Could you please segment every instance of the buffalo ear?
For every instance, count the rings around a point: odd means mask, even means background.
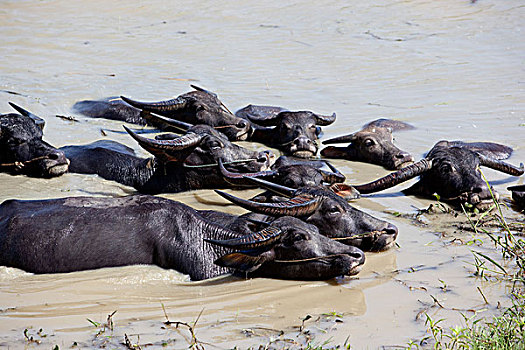
[[[342,197],[347,200],[356,199],[360,198],[360,194],[358,190],[357,191],[354,187],[341,183],[337,183],[335,184],[334,184],[329,187],[331,191],[332,191],[339,196]]]
[[[357,158],[354,148],[349,146],[347,147],[343,147],[329,146],[322,149],[320,154],[324,157],[331,158],[342,159],[353,160]]]
[[[323,136],[324,136],[324,134],[321,127],[320,126],[316,126],[316,135],[319,139],[320,138]]]
[[[326,145],[328,144],[347,143],[351,143],[357,140],[358,138],[358,134],[360,133],[351,133],[353,134],[349,134],[333,138],[326,140],[325,139],[322,143]]]
[[[233,253],[227,254],[215,260],[214,263],[219,266],[223,267],[232,268],[246,272],[251,272],[257,270],[262,264],[268,260],[268,258],[265,254],[261,254],[256,256],[252,256],[241,252],[237,252]]]

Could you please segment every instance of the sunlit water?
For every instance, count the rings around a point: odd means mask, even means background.
[[[80,122],[63,121],[54,115],[71,115],[70,108],[75,101],[121,94],[143,100],[162,100],[188,91],[190,82],[216,92],[233,111],[249,103],[278,105],[291,109],[309,109],[323,114],[338,112],[336,124],[324,128],[325,138],[349,133],[377,117],[399,119],[413,124],[418,129],[396,134],[397,145],[419,157],[438,140],[496,141],[515,148],[510,162],[517,164],[525,159],[524,63],[524,2],[485,0],[406,1],[324,2],[247,2],[97,1],[2,1],[1,14],[0,113],[9,112],[8,100],[17,103],[46,119],[45,140],[57,146],[86,143],[105,137],[123,142],[145,155],[126,134],[111,133],[104,137],[99,129],[122,130],[121,123],[73,116]],[[426,228],[388,214],[393,211],[408,213],[428,206],[431,201],[400,195],[397,188],[356,201],[355,206],[399,226],[399,247],[384,253],[368,254],[364,270],[356,277],[323,282],[300,282],[263,279],[244,280],[226,277],[194,284],[177,272],[145,265],[56,275],[34,275],[10,268],[0,268],[0,345],[13,349],[35,346],[24,338],[24,331],[47,344],[67,348],[74,343],[99,346],[104,336],[112,334],[118,345],[127,333],[133,343],[163,345],[186,349],[189,343],[173,327],[166,327],[164,309],[170,321],[197,322],[197,339],[224,348],[268,343],[282,329],[292,334],[308,314],[314,316],[304,324],[323,327],[317,317],[333,321],[326,313],[340,314],[343,322],[327,322],[328,334],[316,331],[318,341],[331,338],[333,344],[342,344],[347,338],[355,348],[401,345],[425,335],[424,312],[453,324],[462,321],[458,309],[472,316],[471,309],[493,311],[498,301],[505,301],[506,288],[473,278],[471,246],[449,244],[456,231],[436,218]],[[0,198],[39,199],[81,195],[118,196],[133,193],[133,189],[97,177],[70,174],[54,179],[38,179],[0,174]],[[166,196],[196,207],[242,213],[209,190]],[[380,167],[345,161],[334,161],[352,183],[362,183],[388,173]],[[505,202],[509,202],[508,184],[524,181],[486,170]],[[115,330],[95,338],[98,331],[87,319],[103,323],[114,310]],[[486,306],[477,288],[481,288],[490,303]],[[445,309],[434,306],[432,296],[440,300]],[[466,233],[456,233],[466,242],[472,238]],[[244,144],[252,148],[265,149],[262,145]],[[46,337],[36,335],[41,327]]]

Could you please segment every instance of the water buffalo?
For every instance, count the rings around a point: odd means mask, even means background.
[[[275,182],[289,187],[296,188],[307,186],[312,186],[326,184],[331,185],[335,183],[341,183],[345,181],[346,177],[329,162],[322,160],[306,160],[294,158],[293,157],[281,156],[275,162],[271,168],[276,171]]]
[[[426,157],[415,163],[368,184],[353,186],[362,194],[377,192],[389,188],[420,175],[419,181],[409,188],[403,191],[405,193],[430,197],[434,194],[440,195],[440,200],[470,204],[481,210],[486,210],[493,200],[490,189],[479,172],[479,167],[484,166],[515,176],[521,176],[524,171],[522,163],[520,168],[502,161],[510,156],[512,152],[511,148],[503,145],[487,142],[478,142],[468,143],[460,141],[439,141],[429,152]],[[497,193],[492,191],[497,198]]]
[[[305,160],[291,157],[281,156],[277,160],[272,166],[278,173],[272,181],[294,189],[310,186],[324,185],[338,195],[348,200],[352,199],[356,199],[360,197],[360,193],[351,186],[344,184],[346,177],[329,162],[325,160]],[[328,170],[322,169],[327,167]],[[267,196],[271,194],[266,193]]]
[[[346,177],[329,162],[322,160],[307,160],[284,156],[280,156],[273,164],[270,171],[266,172],[267,179],[271,178],[271,181],[287,186],[296,188],[311,185],[316,185],[340,183],[345,181]],[[250,175],[242,173],[233,173],[228,171],[218,163],[225,180],[241,183],[252,183],[242,180]]]
[[[298,217],[308,223],[316,226],[321,234],[367,251],[378,251],[385,250],[393,246],[398,233],[397,227],[389,223],[374,217],[349,205],[347,201],[330,190],[322,186],[308,186],[297,189],[293,189],[252,177],[251,181],[279,194],[281,197],[264,198],[261,202],[254,200],[246,200],[221,191],[215,191],[220,195],[230,201],[248,210],[271,217],[288,216]],[[292,197],[289,199],[281,199],[284,197]]]
[[[158,197],[143,195],[113,198],[79,197],[31,201],[9,200],[0,205],[0,265],[19,268],[32,273],[57,273],[138,264],[154,264],[164,268],[175,269],[190,276],[191,280],[200,280],[237,271],[247,275],[289,279],[312,280],[328,279],[341,275],[351,275],[357,273],[364,262],[364,254],[358,249],[346,246],[320,235],[314,227],[293,218],[283,218],[258,232],[241,236],[237,233],[219,226],[205,219],[193,209],[181,203]]]
[[[393,144],[393,139],[392,132],[399,130],[406,130],[414,128],[411,125],[403,122],[386,119],[378,119],[367,124],[360,130],[354,133],[330,139],[322,142],[323,144],[346,143],[350,143],[345,147],[340,147],[330,146],[321,150],[321,156],[329,158],[339,158],[354,161],[358,161],[381,165],[387,169],[392,170],[399,169],[406,165],[413,162],[414,158],[408,153],[401,150]]]
[[[77,102],[73,107],[75,112],[91,117],[111,119],[144,125],[148,124],[165,129],[170,130],[170,125],[165,123],[158,123],[151,113],[194,124],[204,124],[212,126],[224,133],[231,141],[248,139],[251,126],[249,121],[238,117],[234,116],[218,98],[216,94],[196,86],[190,85],[196,90],[181,95],[171,100],[149,103],[136,101],[123,96],[94,101],[89,100]]]
[[[257,172],[266,170],[270,167],[273,155],[269,151],[260,152],[252,151],[231,143],[225,135],[206,125],[190,126],[184,135],[172,140],[155,140],[146,138],[136,134],[125,127],[128,132],[139,144],[143,148],[154,156],[154,158],[141,158],[122,150],[115,149],[119,144],[112,149],[104,145],[100,148],[98,143],[81,146],[66,146],[61,148],[71,161],[70,172],[88,174],[97,174],[103,178],[134,187],[142,193],[180,192],[194,189],[213,188],[229,188],[233,186],[224,180],[217,167],[217,162],[219,158],[223,160],[229,170],[236,172]]]
[[[517,206],[521,208],[525,208],[525,185],[515,185],[517,186],[513,186],[506,188],[511,191],[512,195],[512,197]]]
[[[123,101],[119,96],[113,96],[97,100],[83,100],[75,103],[72,108],[73,112],[92,118],[99,118],[122,121],[124,122],[141,125],[147,125],[148,121],[146,118],[148,113],[131,106]]]
[[[343,174],[330,163],[324,160],[307,160],[284,156],[280,156],[271,167],[271,171],[261,172],[254,174],[233,173],[224,168],[219,160],[219,167],[225,180],[233,184],[253,187],[253,182],[248,180],[251,177],[259,177],[287,187],[296,189],[302,187],[324,185],[337,194],[347,199],[355,199],[360,197],[359,193],[352,187],[343,183],[346,178]],[[271,191],[268,191],[258,196],[258,201],[273,201],[276,197]]]
[[[68,169],[69,161],[63,152],[53,147],[46,142],[42,140],[45,121],[28,111],[12,103],[9,104],[21,114],[13,113],[0,115],[0,171],[10,172],[16,174],[23,174],[34,177],[43,177],[47,178],[63,175]]]
[[[319,115],[309,111],[300,111],[294,112],[286,110],[280,107],[248,105],[234,114],[252,122],[252,134],[250,138],[251,141],[259,142],[279,149],[286,155],[290,155],[302,158],[309,158],[316,155],[318,150],[318,145],[317,141],[321,133],[321,126],[331,125],[336,119],[335,113],[330,116]]]

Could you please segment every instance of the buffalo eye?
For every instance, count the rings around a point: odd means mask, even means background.
[[[454,166],[452,164],[448,163],[443,163],[440,168],[443,172],[448,173],[454,172],[455,170]]]
[[[284,130],[291,130],[292,128],[292,126],[288,124],[284,123],[283,122],[282,126]]]
[[[375,141],[371,139],[366,139],[364,142],[364,143],[366,147],[370,147],[374,145],[375,145]]]
[[[196,112],[199,114],[206,113],[208,112],[208,108],[204,105],[198,105],[196,108]]]
[[[306,234],[297,232],[289,235],[286,238],[283,243],[287,246],[293,246],[295,242],[303,241],[307,240]]]
[[[328,209],[328,214],[331,215],[337,215],[341,213],[341,212],[340,208],[336,206],[333,206]]]
[[[213,141],[208,144],[208,148],[211,150],[217,150],[222,148],[222,144],[221,146],[220,142],[216,141]]]

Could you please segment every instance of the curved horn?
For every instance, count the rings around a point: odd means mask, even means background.
[[[280,238],[282,231],[275,227],[269,226],[257,232],[251,233],[242,237],[224,240],[220,240],[210,239],[204,238],[204,241],[216,245],[229,248],[240,250],[254,249],[258,248],[265,247],[272,244]]]
[[[286,201],[275,203],[260,203],[242,199],[216,189],[215,192],[231,202],[251,211],[269,215],[280,216],[293,216],[297,217],[310,215],[315,211],[320,204],[321,198],[305,194],[299,195]]]
[[[281,107],[271,106],[248,105],[244,108],[236,112],[236,116],[243,118],[245,118],[254,123],[264,127],[274,126],[277,125],[279,120],[282,116],[282,112],[287,112],[289,111]]]
[[[281,185],[261,179],[253,177],[245,179],[253,183],[269,190],[279,195],[282,195],[288,197],[294,197],[297,190]]]
[[[212,96],[217,99],[219,99],[218,98],[217,94],[205,89],[192,84],[190,84],[191,87],[197,91],[200,91],[208,94]],[[223,102],[219,100],[221,106],[224,110],[230,114],[234,115],[223,103]]]
[[[251,218],[249,217],[244,217],[245,220],[256,224],[259,225],[261,225],[265,227],[271,226],[271,222],[268,222]]]
[[[176,151],[185,149],[196,145],[200,143],[202,136],[194,133],[189,133],[187,134],[172,140],[158,140],[146,138],[138,135],[125,126],[123,126],[126,131],[130,134],[132,138],[136,140],[139,144],[142,147],[149,152],[152,153],[164,150],[167,151]]]
[[[354,141],[355,139],[355,134],[353,133],[351,134],[345,135],[329,139],[322,142],[322,144],[326,144],[345,143],[349,143]]]
[[[500,160],[489,157],[478,153],[480,160],[480,164],[489,168],[500,171],[507,174],[515,176],[519,176],[523,175],[524,171],[524,166],[522,162],[519,168],[515,166]]]
[[[175,128],[179,130],[186,131],[192,127],[193,127],[193,124],[188,123],[177,120],[170,118],[154,114],[149,113],[145,113],[143,116],[146,120],[150,121],[152,125],[162,125],[164,129],[167,129],[167,127],[171,127]]]
[[[330,163],[328,161],[324,161],[330,169],[332,171],[330,172],[323,170],[321,170],[321,174],[323,178],[323,181],[328,183],[330,184],[339,183],[343,183],[346,179],[346,177],[337,169]]]
[[[155,113],[164,114],[172,112],[185,107],[187,102],[185,97],[178,97],[174,99],[164,101],[154,102],[149,103],[137,101],[132,100],[123,96],[120,96],[121,99],[132,106],[140,109]]]
[[[404,168],[367,184],[353,186],[359,193],[363,194],[377,192],[389,188],[413,178],[431,169],[432,165],[432,161],[428,159],[424,158],[419,161]]]
[[[189,85],[194,89],[198,91],[204,92],[213,96],[213,97],[217,97],[217,94],[205,89],[195,85],[191,84]]]
[[[334,113],[330,116],[327,116],[315,114],[316,122],[317,125],[326,126],[332,124],[336,119],[336,113]]]
[[[29,117],[34,120],[37,126],[38,126],[42,131],[45,125],[45,120],[28,111],[17,105],[11,102],[8,102],[10,106],[20,113],[20,114],[24,116]]]
[[[234,184],[238,183],[239,184],[244,184],[247,182],[243,179],[249,178],[262,177],[270,176],[274,176],[278,173],[272,170],[256,172],[254,173],[237,173],[231,172],[224,167],[224,163],[222,158],[218,158],[218,164],[219,168],[222,175],[226,181]]]

